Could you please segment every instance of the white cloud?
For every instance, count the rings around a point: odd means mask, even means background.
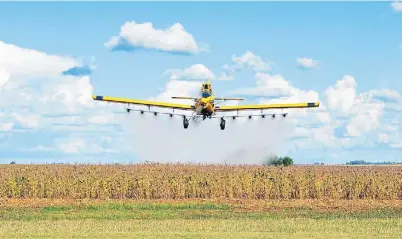
[[[54,55],[49,55],[45,53],[32,49],[21,48],[17,46],[0,41],[0,68],[1,76],[13,75],[15,77],[28,76],[33,78],[47,76],[45,77],[54,76],[59,76],[61,72],[69,69],[80,64],[77,60],[67,57],[62,57]]]
[[[14,124],[15,123],[10,122],[6,122],[4,123],[0,123],[0,131],[9,131],[13,128]]]
[[[256,55],[250,51],[246,51],[243,55],[239,56],[233,55],[232,58],[232,64],[227,64],[223,65],[223,68],[224,72],[220,72],[219,79],[224,80],[233,80],[236,72],[242,70],[240,69],[249,68],[251,69],[255,72],[262,72],[269,71],[273,68],[270,66],[275,64],[270,62],[270,63],[265,61],[261,57]]]
[[[10,114],[14,117],[15,121],[19,123],[25,127],[32,128],[36,128],[39,126],[40,122],[40,115],[34,114],[28,114],[23,112],[21,113],[16,113],[14,112]]]
[[[208,79],[215,79],[215,75],[212,71],[202,64],[195,64],[183,70],[177,69],[171,69],[166,72],[171,74],[170,79],[171,80],[201,80],[205,81]]]
[[[348,132],[349,136],[356,137],[360,136],[363,134],[371,132],[379,128],[381,124],[381,119],[385,106],[383,101],[374,100],[372,92],[366,92],[360,94],[356,99],[354,103],[351,111],[354,116],[350,120],[346,127]],[[381,92],[380,90],[376,92]],[[382,92],[387,92],[386,90]]]
[[[395,148],[402,148],[402,143],[395,143],[390,145],[392,146],[390,147]]]
[[[0,131],[13,131],[7,139],[17,140],[21,145],[17,144],[20,148],[14,146],[18,151],[25,146],[31,151],[39,152],[48,149],[42,135],[51,134],[58,135],[63,138],[61,131],[68,135],[76,133],[88,132],[87,137],[93,137],[98,138],[98,133],[109,130],[108,134],[115,134],[116,129],[107,126],[114,121],[110,118],[114,117],[109,114],[109,118],[101,115],[109,106],[100,105],[92,100],[92,87],[89,76],[62,76],[62,72],[73,67],[80,65],[80,61],[69,57],[50,55],[36,50],[23,48],[10,44],[0,42],[0,95],[0,106],[2,110],[0,121]],[[83,146],[79,139],[75,142],[65,142],[61,140],[60,148],[54,145],[53,149],[73,152],[79,149],[84,151],[88,149],[93,152],[100,151],[98,143],[87,144]],[[36,145],[25,145],[34,134]]]
[[[133,47],[138,47],[161,50],[164,51],[171,52],[197,53],[204,48],[199,48],[193,36],[185,30],[183,26],[179,23],[176,23],[166,29],[155,29],[152,23],[148,22],[142,23],[137,23],[134,21],[126,22],[121,26],[119,36],[113,36],[104,46],[113,48],[121,46],[125,48],[127,44]]]
[[[28,151],[33,152],[44,151],[42,152],[50,151],[54,151],[55,149],[56,148],[41,145],[37,145],[37,146],[30,148],[21,149],[21,151]]]
[[[201,88],[202,82],[194,81],[186,81],[174,80],[170,80],[166,85],[163,91],[155,97],[151,97],[150,99],[152,100],[156,100],[172,102],[192,104],[193,102],[189,100],[185,100],[173,99],[170,97],[175,96],[176,96],[199,97],[199,92]]]
[[[314,60],[310,58],[302,57],[304,58],[297,58],[296,61],[297,65],[302,68],[304,69],[308,69],[315,68],[318,66],[318,61]]]
[[[397,1],[393,2],[390,4],[394,11],[397,12],[402,12],[402,2],[400,1]]]
[[[386,89],[382,89],[380,90],[374,90],[370,91],[370,94],[374,97],[376,97],[383,100],[389,100],[394,101],[402,99],[400,93],[394,90]]]
[[[392,100],[398,103],[402,99],[399,92],[387,89],[373,90],[357,94],[356,89],[357,84],[353,76],[347,75],[326,90],[327,104],[321,103],[319,108],[301,110],[297,109],[289,110],[289,118],[265,119],[228,119],[225,131],[220,130],[218,120],[208,120],[201,122],[191,122],[189,130],[183,129],[181,118],[172,118],[161,116],[130,114],[115,115],[116,106],[93,101],[90,77],[64,76],[59,73],[78,64],[78,60],[56,56],[50,56],[44,53],[3,43],[2,48],[21,56],[0,58],[0,103],[0,131],[10,131],[14,136],[21,127],[28,132],[60,133],[56,142],[46,142],[40,137],[35,138],[37,144],[26,148],[33,153],[39,153],[45,151],[64,152],[72,157],[83,155],[102,155],[112,153],[120,156],[122,152],[134,151],[141,160],[173,161],[245,163],[259,163],[268,155],[272,153],[292,152],[307,149],[312,150],[350,148],[355,146],[374,147],[377,141],[397,148],[402,139],[395,131],[399,131],[401,125],[398,117],[386,125],[381,122],[386,107],[383,100]],[[281,75],[260,72],[267,69],[249,54],[248,58],[254,59],[247,63],[246,57],[236,57],[235,66],[224,67],[229,71],[249,66],[255,70],[256,86],[252,88],[237,90],[246,94],[260,96],[259,103],[320,101],[320,96],[318,92],[306,89],[298,89]],[[217,79],[210,70],[201,64],[196,64],[186,69],[169,71],[173,76],[167,83],[163,91],[150,99],[184,103],[194,103],[187,100],[172,100],[171,96],[198,96],[202,81],[209,77]],[[129,131],[129,135],[122,136],[118,129],[123,124]],[[341,126],[345,127],[345,137],[334,134]],[[203,150],[203,144],[209,139],[209,150]],[[231,144],[221,144],[230,140]],[[23,65],[17,62],[23,60]],[[234,105],[239,102],[229,102]],[[24,54],[30,56],[25,59]],[[339,114],[344,117],[338,118]]]
[[[285,80],[283,76],[277,74],[273,75],[266,73],[262,73],[258,72],[255,76],[256,80],[256,87],[250,88],[239,89],[232,92],[234,94],[252,95],[256,96],[273,97],[278,97],[278,99],[271,100],[271,102],[278,101],[276,100],[283,101],[284,96],[288,100],[306,101],[313,102],[318,100],[318,93],[314,91],[303,91],[299,89],[294,87],[289,81]]]
[[[233,80],[234,78],[234,76],[229,74],[225,72],[221,72],[218,78],[220,80]]]
[[[352,108],[356,97],[356,83],[355,78],[349,75],[345,75],[342,80],[338,80],[335,85],[328,87],[324,93],[327,96],[328,106],[330,109],[335,110],[343,114],[348,114]]]
[[[110,153],[115,153],[119,152],[117,150],[104,147],[101,147],[99,144],[89,143],[83,138],[75,137],[71,137],[66,139],[60,140],[58,141],[59,149],[63,152],[69,154],[78,154],[82,153],[89,154]],[[101,142],[102,141],[108,142],[108,140],[104,138],[101,138]],[[110,138],[109,141],[110,143]]]
[[[7,72],[2,68],[0,68],[0,89],[1,91],[1,87],[9,80],[10,74]]]
[[[82,139],[75,139],[62,143],[59,144],[60,149],[65,153],[78,153],[82,151],[86,148],[86,144],[84,140]]]
[[[232,56],[232,60],[235,64],[234,68],[238,69],[239,68],[248,67],[256,71],[267,71],[271,70],[271,66],[260,57],[256,55],[250,51],[246,51],[242,56],[238,57],[234,55]]]
[[[375,108],[371,109],[373,110],[359,112],[356,116],[352,117],[347,126],[346,127],[349,136],[356,137],[360,136],[364,133],[373,131],[374,130],[380,126],[381,109]]]
[[[367,91],[357,95],[356,90],[357,84],[354,77],[349,75],[345,75],[342,80],[338,80],[335,85],[327,88],[325,92],[327,99],[329,109],[334,110],[334,114],[345,117],[348,122],[346,126],[347,135],[353,137],[358,137],[375,130],[379,128],[381,119],[385,105],[382,100],[388,100],[392,99],[396,100],[400,98],[400,96],[398,92],[387,89]]]
[[[310,149],[317,150],[327,148],[351,148],[359,145],[366,147],[374,147],[376,142],[385,141],[385,136],[373,138],[372,133],[381,128],[381,121],[385,105],[383,100],[396,100],[398,103],[400,99],[400,94],[395,91],[387,89],[371,90],[357,95],[356,90],[356,82],[353,76],[345,75],[342,80],[337,81],[334,86],[329,86],[324,93],[327,97],[328,101],[328,108],[322,101],[319,108],[307,109],[301,111],[296,109],[288,110],[289,116],[288,122],[292,125],[294,131],[290,134],[290,138],[294,138],[289,150],[295,150]],[[252,95],[261,97],[258,103],[301,102],[309,102],[320,101],[318,92],[298,89],[280,75],[272,75],[264,73],[256,73],[257,86],[253,88],[239,89],[233,93],[239,94]],[[344,135],[336,135],[334,130],[342,130],[342,125],[345,130]],[[269,99],[265,99],[266,96],[277,97]],[[271,113],[276,113],[276,110],[272,110]],[[389,142],[395,142],[395,140],[389,140]],[[338,116],[344,116],[339,119]]]

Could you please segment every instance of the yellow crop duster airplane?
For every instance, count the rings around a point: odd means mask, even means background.
[[[233,116],[220,116],[221,121],[220,126],[221,130],[225,129],[225,118],[230,117],[234,119],[237,117],[246,117],[243,115],[238,116],[238,111],[251,110],[261,110],[261,115],[247,115],[251,119],[252,116],[260,116],[264,118],[267,115],[272,115],[272,118],[275,118],[275,114],[263,114],[263,110],[268,109],[302,108],[319,107],[320,103],[319,102],[307,103],[286,103],[272,104],[250,105],[220,106],[216,106],[216,101],[237,100],[244,100],[241,98],[224,98],[214,97],[211,84],[210,84],[209,80],[202,84],[199,97],[173,96],[172,99],[187,99],[194,100],[194,105],[186,104],[179,104],[173,103],[131,99],[106,96],[93,96],[94,100],[118,103],[128,104],[127,112],[134,111],[140,111],[142,115],[145,112],[152,113],[156,116],[158,113],[163,114],[169,114],[171,118],[175,115],[183,117],[183,125],[186,130],[188,128],[190,120],[196,117],[203,117],[203,121],[207,118],[219,118],[216,115],[217,112],[231,112],[236,111],[237,115]],[[169,108],[173,110],[173,113],[150,111],[150,107],[154,107]],[[174,109],[179,110],[193,111],[193,115],[188,119],[186,115],[174,113]],[[148,106],[148,111],[132,109],[130,109],[130,104],[135,105],[139,105]],[[281,116],[286,117],[286,112]]]

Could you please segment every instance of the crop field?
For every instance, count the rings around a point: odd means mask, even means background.
[[[295,166],[287,167],[166,164],[114,165],[55,165],[0,165],[0,238],[38,237],[43,238],[99,237],[140,238],[326,238],[402,238],[402,166]]]
[[[10,165],[0,166],[0,198],[48,198],[71,199],[161,199],[221,198],[238,199],[361,199],[402,200],[402,166],[297,166],[280,168],[264,166],[234,166],[167,164],[144,164],[142,165]]]

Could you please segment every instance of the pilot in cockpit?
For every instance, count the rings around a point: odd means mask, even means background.
[[[203,84],[201,90],[201,96],[202,98],[206,98],[211,96],[211,92],[212,92],[211,88],[209,84]]]
[[[211,96],[211,93],[206,91],[203,91],[201,95],[203,97],[201,98],[206,98]]]

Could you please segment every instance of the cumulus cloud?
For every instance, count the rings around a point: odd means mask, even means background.
[[[234,55],[232,56],[232,60],[235,64],[235,67],[239,67],[240,68],[244,67],[248,67],[256,71],[267,71],[271,70],[271,66],[260,57],[256,55],[250,51],[246,51],[242,56],[238,57]]]
[[[303,69],[307,69],[316,68],[318,65],[318,61],[314,60],[310,58],[302,57],[304,58],[297,58],[296,60],[297,66]]]
[[[222,72],[221,72],[218,78],[220,80],[233,80],[234,78],[234,76],[229,74],[230,73]]]
[[[370,95],[374,98],[384,101],[389,101],[393,102],[398,101],[402,99],[402,97],[398,91],[387,89],[382,89],[380,90],[374,90],[370,91]]]
[[[79,137],[71,137],[69,138],[65,138],[55,142],[58,144],[58,148],[63,152],[69,154],[90,154],[111,153],[117,153],[119,152],[115,149],[110,149],[105,147],[101,147],[101,145],[99,144],[95,144],[87,142],[88,141],[84,139]],[[101,141],[108,143],[108,139],[110,142],[110,138],[101,138]]]
[[[284,79],[284,77],[278,74],[273,75],[266,73],[261,73],[259,72],[255,74],[256,82],[256,87],[238,89],[232,92],[232,94],[243,95],[248,95],[266,97],[275,97],[279,98],[284,97],[288,98],[291,97],[291,99],[299,100],[318,101],[318,93],[314,91],[303,91],[299,89],[294,87],[290,82]]]
[[[395,91],[387,89],[372,90],[358,94],[356,92],[357,83],[354,77],[350,75],[345,75],[342,79],[337,81],[334,85],[329,86],[324,93],[326,97],[326,104],[320,100],[319,93],[311,90],[303,90],[295,87],[281,75],[274,75],[259,72],[255,75],[256,79],[256,87],[246,88],[236,90],[232,93],[239,95],[254,96],[260,97],[256,103],[277,103],[300,102],[310,102],[321,101],[320,108],[316,108],[301,110],[293,109],[286,110],[289,114],[288,121],[293,128],[289,136],[290,141],[288,150],[316,150],[334,148],[351,148],[356,146],[373,147],[376,143],[385,141],[385,136],[375,138],[372,134],[381,128],[381,120],[383,116],[385,107],[384,101],[389,101],[400,102],[401,98],[400,94]],[[397,142],[397,140],[391,139],[386,142]],[[280,110],[271,110],[273,114]]]
[[[385,106],[384,101],[395,100],[399,100],[401,95],[397,92],[389,89],[374,90],[357,94],[356,91],[357,84],[355,78],[349,75],[345,75],[342,79],[337,81],[335,85],[328,87],[325,92],[327,99],[329,109],[334,110],[334,113],[343,117],[348,116],[348,122],[346,126],[347,135],[353,137],[358,137],[366,133],[371,132],[380,127],[382,114]]]
[[[105,46],[114,50],[121,50],[128,51],[139,48],[153,49],[168,52],[187,53],[192,54],[200,52],[204,48],[200,48],[192,35],[186,31],[180,23],[176,23],[166,29],[155,29],[152,23],[148,22],[142,23],[137,23],[134,21],[126,22],[122,25],[118,36],[113,36],[109,41],[105,43]]]
[[[40,77],[59,76],[60,73],[73,67],[79,65],[79,62],[75,59],[68,57],[62,57],[55,55],[49,55],[45,53],[32,49],[21,48],[17,46],[0,41],[0,71],[2,76],[8,75],[19,76]]]
[[[223,69],[224,71],[220,73],[219,78],[219,79],[224,80],[232,80],[234,79],[234,75],[236,72],[246,68],[251,69],[255,72],[264,72],[269,71],[273,68],[270,66],[274,65],[274,63],[265,61],[261,57],[256,55],[252,52],[250,51],[246,51],[243,55],[239,56],[233,55],[232,58],[232,63],[223,65]]]
[[[356,98],[356,83],[355,78],[349,75],[345,75],[342,80],[338,80],[334,86],[331,86],[326,89],[325,94],[327,96],[328,106],[330,109],[335,110],[343,114],[348,114],[352,108],[354,102]]]
[[[393,2],[390,4],[394,11],[397,12],[402,12],[402,2],[400,1],[397,1]]]
[[[92,100],[92,87],[89,76],[79,76],[75,74],[62,74],[63,72],[82,66],[82,61],[73,58],[47,54],[33,49],[28,49],[0,42],[0,104],[1,110],[0,131],[14,132],[6,136],[9,141],[16,142],[11,145],[13,150],[41,152],[46,151],[44,149],[57,148],[52,141],[58,139],[66,145],[59,150],[72,151],[80,146],[79,142],[86,141],[78,136],[76,138],[78,143],[72,144],[62,141],[66,134],[90,132],[86,137],[98,137],[99,132],[110,129],[109,134],[113,134],[117,131],[113,126],[107,125],[111,122],[103,122],[102,127],[94,127],[94,121],[99,123],[100,119],[92,118],[103,114],[108,106],[98,105]],[[88,149],[94,152],[93,148],[102,146],[87,143],[83,150]],[[49,138],[43,136],[49,134],[54,136]],[[25,148],[20,146],[30,143]]]
[[[168,70],[165,74],[170,74],[170,80],[199,80],[204,81],[210,79],[215,79],[215,75],[212,71],[202,64],[195,64],[183,70],[179,69],[172,69]]]
[[[198,97],[202,82],[196,81],[184,81],[172,79],[168,81],[164,88],[162,92],[160,93],[155,97],[152,97],[149,99],[154,100],[173,102],[187,104],[192,104],[194,103],[190,100],[177,99],[173,99],[170,97],[175,96],[176,96]]]
[[[367,103],[363,103],[359,106],[364,109],[358,111],[356,115],[352,117],[346,127],[349,136],[356,137],[360,136],[364,133],[372,131],[376,129],[380,126],[380,119],[382,112],[383,107],[381,104]]]
[[[9,137],[7,147],[14,147],[12,150],[38,154],[57,152],[74,158],[83,155],[88,159],[93,156],[120,157],[126,153],[128,158],[133,151],[142,160],[165,162],[182,161],[220,163],[262,163],[269,155],[306,150],[352,148],[356,146],[367,147],[374,147],[377,143],[386,144],[390,147],[398,147],[402,139],[400,119],[393,115],[389,117],[387,124],[382,123],[390,104],[385,102],[393,102],[395,108],[401,101],[400,92],[388,89],[377,89],[357,94],[357,82],[353,76],[347,75],[325,90],[326,102],[321,102],[320,108],[286,110],[289,114],[288,118],[264,119],[259,118],[227,120],[227,127],[223,132],[219,127],[219,120],[193,121],[187,130],[183,129],[181,118],[123,113],[124,106],[109,105],[93,101],[91,97],[93,89],[89,76],[77,74],[62,74],[62,72],[85,65],[79,60],[68,57],[57,56],[30,49],[25,49],[10,44],[0,43],[0,131],[3,137]],[[255,86],[251,88],[239,89],[235,92],[258,97],[255,103],[301,102],[320,101],[320,94],[313,90],[297,88],[288,80],[279,74],[270,74],[265,64],[269,64],[253,54],[244,54],[242,57],[233,57],[233,64],[225,66],[229,78],[232,71],[247,67],[253,69],[255,74]],[[161,92],[150,99],[193,104],[187,100],[173,100],[171,96],[198,96],[202,81],[208,78],[217,79],[213,72],[203,65],[197,64],[182,70],[168,70],[170,78]],[[19,149],[23,139],[26,147]],[[275,110],[274,113],[279,113],[283,110]],[[250,111],[241,114],[254,113]]]
[[[297,88],[289,81],[279,74],[271,75],[271,74],[259,72],[255,74],[256,82],[256,87],[236,89],[232,94],[250,96],[256,96],[260,98],[254,103],[266,104],[277,103],[321,102],[320,108],[298,109],[273,109],[264,111],[267,113],[280,114],[286,112],[289,114],[286,120],[291,129],[287,135],[287,151],[294,151],[310,149],[317,150],[323,148],[334,148],[339,147],[346,143],[346,140],[337,138],[334,130],[340,126],[340,122],[332,117],[324,103],[320,101],[320,97],[318,92],[311,90]],[[258,114],[261,112],[255,112]]]

